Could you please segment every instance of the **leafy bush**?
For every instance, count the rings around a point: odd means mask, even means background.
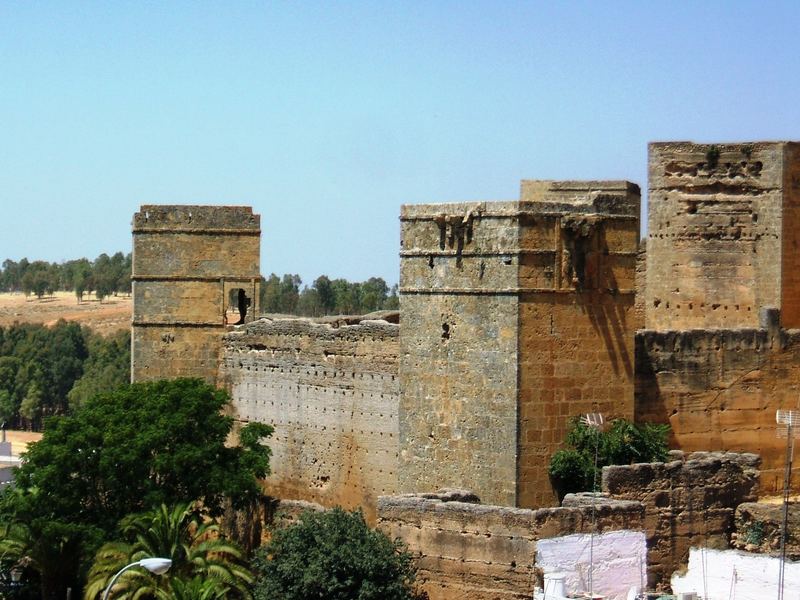
[[[276,530],[268,544],[257,551],[253,564],[257,577],[254,593],[255,600],[306,600],[310,598],[325,600],[410,600],[417,597],[412,589],[415,573],[411,557],[399,540],[391,541],[385,534],[369,528],[360,512],[347,512],[339,508],[324,512],[305,512],[298,523]]]
[[[600,471],[603,466],[661,461],[666,459],[668,451],[667,439],[670,431],[669,424],[635,424],[623,419],[614,420],[607,432],[588,427],[575,417],[572,422],[565,441],[567,449],[557,451],[550,460],[549,473],[554,487],[562,499],[565,494],[583,491],[592,491],[595,481],[600,481]],[[597,454],[597,471],[593,468]]]

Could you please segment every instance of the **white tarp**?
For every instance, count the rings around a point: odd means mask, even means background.
[[[759,600],[778,597],[779,561],[777,557],[748,553],[732,550],[716,550],[691,548],[688,569],[685,575],[674,574],[670,582],[674,593],[697,592],[698,597],[707,596],[707,600]],[[784,598],[787,600],[800,598],[800,563],[786,561],[784,575]]]
[[[646,582],[646,540],[644,532],[621,530],[596,535],[579,534],[539,540],[537,544],[536,559],[536,566],[542,568],[545,573],[562,572],[566,575],[565,586],[567,594],[577,594],[589,591],[590,553],[592,567],[593,593],[602,595],[611,600],[625,600],[631,587],[638,589]]]

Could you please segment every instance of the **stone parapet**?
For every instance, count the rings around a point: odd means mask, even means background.
[[[447,501],[452,495],[446,491],[442,494],[404,495],[378,498],[378,527],[391,537],[403,540],[417,559],[418,579],[433,600],[447,600],[468,597],[476,600],[530,598],[533,590],[536,547],[537,540],[577,533],[598,533],[622,529],[639,529],[643,527],[644,509],[640,503],[601,498],[595,505],[548,508],[534,510],[484,505],[473,502]]]
[[[644,527],[648,542],[648,584],[652,587],[668,582],[673,572],[686,565],[690,547],[727,548],[734,530],[734,513],[739,504],[757,500],[760,458],[754,454],[719,452],[696,452],[686,455],[673,453],[681,459],[663,463],[650,463],[603,467],[602,490],[614,498],[643,503],[645,511]]]

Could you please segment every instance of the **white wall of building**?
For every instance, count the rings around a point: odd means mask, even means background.
[[[673,593],[694,592],[708,600],[727,600],[732,597],[738,600],[759,600],[778,597],[779,559],[771,556],[752,554],[731,550],[716,550],[691,548],[688,569],[685,575],[673,575],[671,582]],[[800,563],[786,561],[784,576],[784,598],[787,600],[800,598]]]
[[[590,554],[593,585],[593,593],[603,595],[609,600],[624,600],[632,587],[639,589],[646,581],[646,541],[644,532],[622,530],[591,536],[587,534],[578,534],[545,539],[537,541],[536,566],[542,568],[545,573],[562,572],[566,575],[565,586],[567,594],[578,594],[589,590]]]

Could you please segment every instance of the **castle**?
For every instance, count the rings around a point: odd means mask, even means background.
[[[400,218],[400,313],[321,319],[258,318],[260,218],[247,207],[143,206],[133,221],[133,380],[192,375],[228,388],[237,421],[259,420],[275,425],[269,493],[278,497],[363,508],[374,519],[379,496],[468,488],[486,504],[533,509],[557,503],[546,472],[550,456],[561,446],[570,418],[588,412],[672,425],[671,446],[683,450],[728,450],[762,455],[761,494],[778,491],[783,481],[784,442],[775,435],[775,409],[798,407],[800,318],[800,143],[703,144],[672,142],[649,145],[649,193],[647,238],[640,244],[640,189],[625,181],[523,181],[518,201],[402,206]],[[229,306],[237,303],[243,325],[231,328]]]

